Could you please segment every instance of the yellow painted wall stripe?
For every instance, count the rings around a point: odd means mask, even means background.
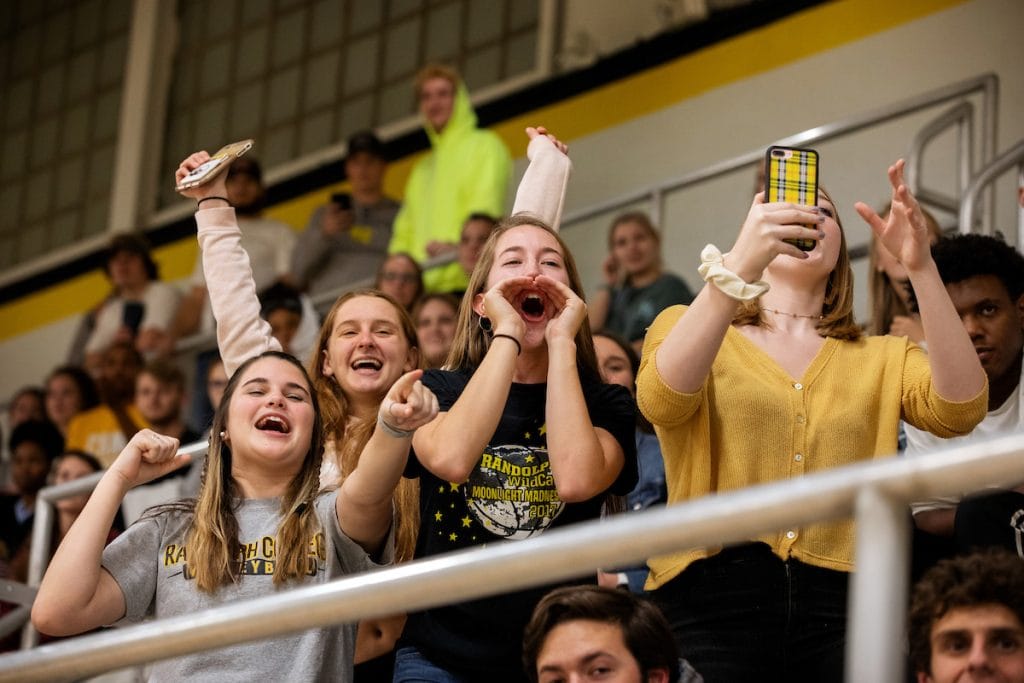
[[[967,0],[841,0],[807,10],[651,69],[499,123],[491,128],[503,138],[515,158],[525,155],[526,141],[522,128],[542,122],[566,141],[582,137],[651,113],[735,81],[762,73],[948,8]],[[14,337],[63,318],[84,312],[101,300],[110,288],[101,270],[64,281],[0,307],[0,339]],[[266,213],[300,231],[314,208],[326,201],[330,194],[345,187],[342,182],[276,205]],[[190,274],[198,249],[195,239],[184,239],[157,249],[154,254],[164,279],[175,280]],[[391,163],[385,183],[388,194],[400,198],[408,174],[421,153]],[[813,39],[792,40],[793,36],[813,36]]]

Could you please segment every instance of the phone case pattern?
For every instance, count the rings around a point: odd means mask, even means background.
[[[818,155],[816,150],[779,147],[770,147],[766,155],[767,163],[766,184],[766,201],[771,202],[781,201],[812,206],[817,205],[818,173]],[[812,250],[816,244],[813,240],[798,239],[789,241],[801,249],[807,251]],[[774,154],[775,150],[781,150],[785,155]]]

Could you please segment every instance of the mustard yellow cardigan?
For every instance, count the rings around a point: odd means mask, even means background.
[[[987,411],[987,388],[971,401],[953,404],[933,391],[927,356],[904,337],[867,337],[855,342],[829,338],[802,377],[796,380],[735,328],[729,328],[703,387],[694,394],[676,392],[665,384],[653,361],[655,352],[687,307],[675,306],[662,311],[646,335],[636,394],[641,412],[655,425],[665,462],[669,505],[717,492],[788,478],[895,453],[900,416],[911,424],[945,438],[969,433]],[[850,519],[785,530],[751,539],[765,542],[783,559],[791,557],[812,565],[848,572],[853,568],[854,525]],[[683,571],[692,561],[715,554],[721,548],[703,548],[650,559],[649,589],[656,589]]]

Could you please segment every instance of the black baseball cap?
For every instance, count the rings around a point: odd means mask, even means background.
[[[360,153],[367,153],[382,160],[387,160],[384,145],[376,135],[370,130],[366,130],[355,133],[348,139],[346,155],[350,157],[355,154]]]

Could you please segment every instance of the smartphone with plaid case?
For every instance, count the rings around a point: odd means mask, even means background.
[[[803,205],[816,206],[818,194],[818,155],[817,150],[776,146],[770,146],[766,153],[765,194],[765,202],[787,202]],[[793,239],[788,241],[804,251],[810,251],[814,249],[816,241],[808,239]]]

